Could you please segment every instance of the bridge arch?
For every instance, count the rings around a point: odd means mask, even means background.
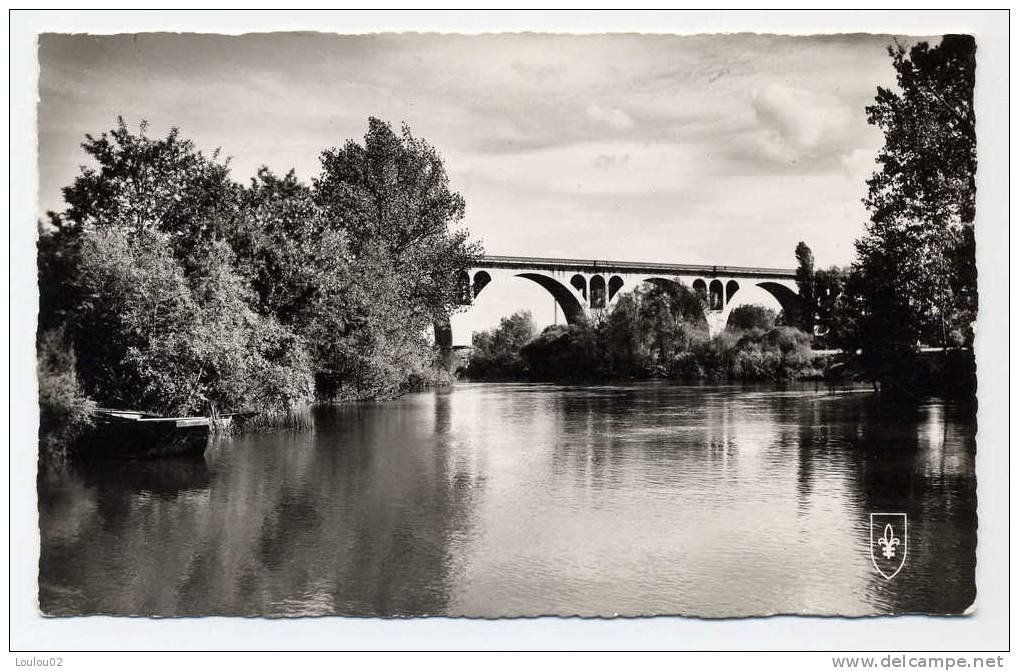
[[[624,287],[624,281],[619,275],[613,275],[608,282],[608,295],[607,299],[610,303],[618,293]]]
[[[757,282],[757,286],[769,292],[779,303],[787,318],[794,317],[798,312],[802,304],[802,300],[798,294],[792,289],[785,285],[775,282]]]
[[[472,287],[473,291],[473,297],[477,297],[480,292],[490,283],[492,279],[490,274],[484,270],[480,270],[475,273]]]
[[[702,279],[698,278],[693,281],[692,288],[697,295],[707,304],[708,298],[707,283]]]
[[[570,280],[570,284],[579,292],[586,302],[588,298],[588,287],[586,278],[582,274],[574,274]]]
[[[726,283],[725,292],[725,301],[727,305],[732,299],[734,295],[739,289],[739,283],[734,280],[730,280]]]
[[[580,323],[586,320],[586,314],[583,306],[573,292],[553,277],[537,273],[519,273],[515,276],[528,279],[543,287],[554,297],[566,318],[568,323],[573,324]]]
[[[595,275],[591,277],[589,284],[590,294],[590,306],[594,309],[600,309],[605,307],[607,303],[607,293],[605,279],[600,275]]]
[[[709,288],[709,309],[714,310],[722,310],[724,306],[723,286],[721,280],[715,279],[711,281]]]

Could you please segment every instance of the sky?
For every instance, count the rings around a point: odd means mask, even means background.
[[[175,126],[207,153],[217,148],[230,159],[234,178],[245,182],[263,164],[282,174],[292,168],[306,182],[318,173],[320,151],[364,136],[369,115],[408,126],[442,153],[452,185],[467,201],[464,225],[490,254],[726,265],[793,267],[796,242],[807,241],[820,266],[847,264],[867,216],[861,201],[883,136],[866,122],[865,109],[880,86],[894,86],[894,72],[885,49],[895,38],[881,35],[775,36],[746,34],[693,36],[504,34],[498,35],[379,34],[353,37],[302,32],[229,36],[155,33],[117,36],[49,35],[40,36],[39,169],[41,211],[63,208],[60,192],[87,160],[79,145],[85,135],[113,128],[119,114],[134,128],[144,118],[153,136]],[[526,279],[516,285],[486,289],[475,307],[472,328],[487,327],[518,307],[532,308],[539,326],[553,321],[552,297]]]

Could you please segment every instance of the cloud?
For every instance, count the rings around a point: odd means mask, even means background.
[[[777,160],[795,161],[801,158],[826,153],[833,147],[842,144],[852,123],[852,116],[844,104],[834,97],[778,84],[770,84],[754,92],[751,104],[760,127],[758,137],[760,147],[766,155]]]
[[[592,104],[588,106],[586,111],[589,119],[598,123],[607,125],[618,130],[625,130],[633,128],[635,124],[634,120],[627,113],[621,109]]]

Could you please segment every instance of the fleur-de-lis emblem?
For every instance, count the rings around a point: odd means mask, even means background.
[[[903,568],[909,548],[909,537],[908,522],[906,513],[870,513],[870,553],[872,562],[875,568],[885,579],[890,580]]]
[[[899,538],[895,537],[893,529],[891,524],[886,524],[884,530],[883,536],[877,540],[878,545],[881,546],[883,555],[887,560],[896,556],[896,548],[901,542]]]

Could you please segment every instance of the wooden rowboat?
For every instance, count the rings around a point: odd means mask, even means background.
[[[98,409],[93,429],[76,441],[76,451],[82,458],[120,458],[147,459],[173,457],[196,457],[204,454],[209,440],[211,422],[208,417],[166,417],[138,411],[107,409]]]

